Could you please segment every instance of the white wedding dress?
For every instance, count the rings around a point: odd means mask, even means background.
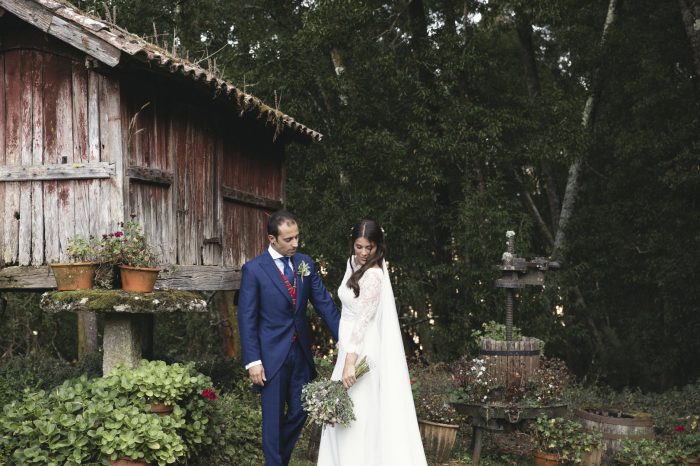
[[[371,370],[356,381],[348,392],[353,402],[356,420],[349,426],[324,427],[319,450],[318,466],[423,466],[427,464],[417,422],[406,361],[391,284],[386,267],[368,269],[359,282],[361,296],[355,297],[353,290],[345,285],[352,272],[349,261],[354,261],[354,257],[349,260],[345,275],[338,292],[342,307],[339,332],[338,357],[331,379],[340,381],[347,352],[358,353],[358,361],[366,356]]]

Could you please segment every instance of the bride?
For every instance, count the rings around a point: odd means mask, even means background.
[[[409,377],[392,288],[384,259],[385,249],[383,230],[373,220],[362,220],[353,227],[351,238],[352,255],[348,261],[347,269],[338,292],[342,305],[338,347],[338,358],[331,379],[342,380],[353,402],[356,419],[347,428],[340,425],[324,427],[319,452],[318,466],[406,466],[427,464],[418,428]],[[371,370],[358,380],[355,375],[355,364],[366,355]]]

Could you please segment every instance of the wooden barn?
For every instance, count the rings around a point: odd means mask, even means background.
[[[67,3],[54,0],[0,0],[0,75],[3,85],[0,95],[0,289],[47,289],[56,285],[47,265],[65,258],[67,239],[76,234],[97,236],[114,230],[117,224],[134,214],[154,243],[162,245],[163,268],[156,288],[203,290],[236,290],[242,263],[264,250],[266,214],[284,205],[284,147],[289,143],[319,141],[322,135],[205,70],[111,24],[84,13]]]

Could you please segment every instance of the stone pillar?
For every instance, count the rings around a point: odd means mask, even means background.
[[[106,313],[104,323],[103,348],[103,376],[108,375],[114,368],[117,364],[124,364],[130,367],[136,367],[141,359],[141,343],[140,332],[136,320],[135,315],[123,313]]]

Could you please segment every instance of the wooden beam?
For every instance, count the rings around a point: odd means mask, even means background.
[[[169,265],[163,267],[156,283],[156,290],[173,289],[208,291],[237,290],[240,286],[240,268],[216,266],[185,266]],[[26,266],[13,266],[0,269],[0,290],[29,291],[56,288],[56,282],[49,266],[32,267]]]
[[[47,32],[50,25],[53,14],[40,5],[33,1],[27,0],[0,0],[0,7],[4,8],[28,23],[31,24],[45,32]]]
[[[53,16],[50,27],[47,32],[52,35],[64,41],[87,54],[112,67],[116,66],[120,62],[121,51],[116,47],[101,39],[96,36],[85,31],[82,27],[68,22],[57,16]]]
[[[217,266],[192,266],[176,265],[174,266],[164,267],[159,274],[156,284],[156,289],[176,289],[189,290],[212,291],[238,290],[240,286],[241,273],[240,268]]]
[[[173,182],[174,176],[173,172],[152,168],[140,166],[132,166],[127,169],[127,176],[133,179],[155,184],[170,186]]]
[[[0,166],[0,182],[7,181],[25,181],[85,179],[109,178],[116,175],[115,164],[111,162],[93,162],[91,163],[49,164],[39,165],[11,166]]]
[[[56,15],[46,7],[36,2],[28,0],[0,0],[0,7],[4,8],[28,23],[82,51],[102,62],[112,67],[118,65],[121,55],[121,50],[91,33],[81,26],[67,21]]]
[[[224,200],[231,201],[271,210],[279,210],[283,205],[281,201],[238,190],[227,186],[222,186],[221,190]]]

